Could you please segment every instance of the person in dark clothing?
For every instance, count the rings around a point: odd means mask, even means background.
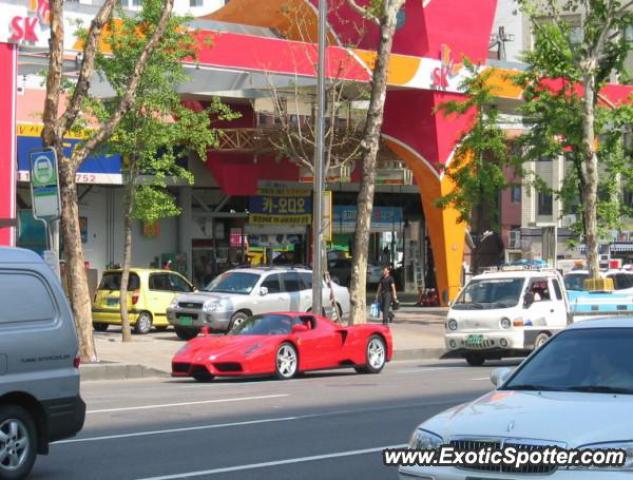
[[[383,276],[379,282],[376,296],[376,300],[380,302],[383,315],[383,324],[391,323],[393,320],[392,302],[397,302],[398,300],[395,286],[395,282],[389,267],[386,265],[383,271]]]

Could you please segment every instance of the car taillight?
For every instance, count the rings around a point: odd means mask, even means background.
[[[132,304],[135,305],[136,305],[139,299],[140,293],[139,291],[135,291],[132,296]]]
[[[74,359],[73,364],[74,368],[79,368],[81,360],[79,355],[77,355]]]

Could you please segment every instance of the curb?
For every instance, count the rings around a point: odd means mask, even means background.
[[[414,360],[418,360],[439,359],[443,358],[447,352],[444,348],[423,348],[421,349],[415,349],[395,350],[392,357],[392,361]]]
[[[96,364],[83,364],[80,368],[80,378],[82,382],[110,380],[122,380],[146,378],[166,378],[170,377],[169,372],[136,364],[104,363],[98,363]],[[437,359],[446,358],[447,351],[442,348],[424,348],[420,349],[415,349],[395,350],[391,361],[422,360]]]
[[[154,377],[169,377],[169,373],[164,371],[140,365],[112,363],[101,363],[99,364],[85,364],[80,366],[80,378],[82,382],[89,381],[134,379]]]

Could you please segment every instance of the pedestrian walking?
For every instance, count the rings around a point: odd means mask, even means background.
[[[388,266],[385,266],[383,270],[383,275],[378,285],[378,288],[376,296],[376,300],[380,302],[383,315],[383,324],[392,323],[394,315],[392,309],[392,304],[398,301],[395,285],[395,281]]]

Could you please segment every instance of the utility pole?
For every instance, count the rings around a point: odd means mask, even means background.
[[[319,316],[322,312],[323,266],[323,254],[322,250],[323,244],[322,220],[324,179],[324,138],[325,116],[325,64],[326,42],[327,0],[319,0],[318,11],[318,56],[317,79],[317,111],[316,142],[314,158],[313,187],[313,268],[312,295],[312,312]]]

